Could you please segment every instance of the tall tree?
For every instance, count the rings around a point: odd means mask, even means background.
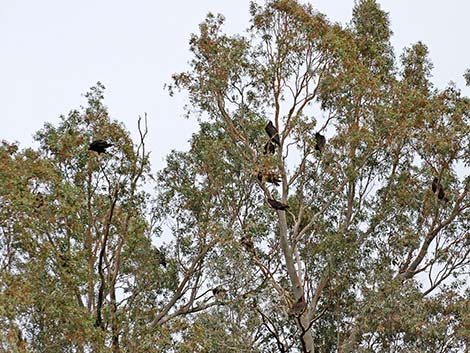
[[[244,342],[248,349],[289,351],[296,348],[305,352],[396,351],[456,351],[466,344],[460,333],[467,321],[458,307],[468,304],[467,286],[463,277],[469,267],[469,200],[470,180],[463,167],[469,162],[469,100],[453,85],[439,92],[429,80],[431,66],[425,44],[419,43],[405,50],[398,63],[391,47],[388,16],[374,0],[359,0],[354,9],[351,24],[346,28],[333,24],[309,5],[302,5],[293,0],[272,0],[262,6],[251,4],[252,23],[247,37],[223,34],[224,17],[210,14],[189,41],[193,58],[188,72],[174,75],[174,85],[170,85],[170,95],[176,88],[188,91],[192,112],[199,110],[205,121],[197,138],[209,139],[180,158],[193,165],[203,164],[223,138],[226,146],[190,183],[202,182],[205,187],[220,185],[226,198],[213,198],[207,193],[203,201],[220,210],[216,217],[220,234],[230,233],[217,255],[213,276],[223,282],[237,283],[227,309],[236,324],[253,335]],[[273,155],[262,151],[269,138],[263,129],[271,120],[280,135],[280,145]],[[281,184],[278,188],[251,176],[267,170],[280,176]],[[450,202],[444,203],[432,189],[432,181],[437,176]],[[315,134],[320,132],[329,137],[321,154],[316,149]],[[267,202],[270,198],[290,206],[287,210],[273,210]],[[228,330],[231,324],[223,323],[215,311],[212,322]],[[247,298],[240,281],[254,285]],[[226,267],[244,267],[243,273],[231,273]],[[207,135],[207,129],[216,130],[216,135]],[[211,341],[218,339],[208,332]],[[194,340],[194,331],[187,339]]]
[[[154,349],[167,351],[172,347],[173,335],[178,333],[182,324],[179,317],[219,304],[212,292],[202,285],[202,267],[214,244],[220,241],[210,220],[212,209],[205,210],[194,198],[196,194],[187,188],[189,202],[178,210],[177,216],[194,211],[198,217],[198,227],[176,218],[177,224],[183,224],[189,228],[174,227],[174,239],[171,244],[157,247],[158,237],[162,236],[161,223],[164,217],[171,219],[172,209],[165,209],[165,191],[157,198],[150,193],[155,180],[151,173],[145,141],[147,131],[146,118],[138,119],[138,138],[135,144],[121,123],[111,120],[103,103],[103,86],[99,83],[86,94],[87,106],[63,116],[57,127],[47,123],[35,136],[40,147],[21,150],[18,145],[5,142],[0,146],[1,171],[0,176],[0,247],[0,331],[7,340],[0,341],[0,351],[84,352],[147,352]],[[113,145],[105,154],[89,150],[90,142],[102,138]],[[178,169],[175,176],[187,183],[192,174]],[[166,171],[171,175],[171,163]],[[190,238],[197,235],[193,244]]]
[[[470,262],[470,148],[470,102],[453,83],[441,91],[433,86],[427,46],[420,42],[408,47],[397,60],[390,42],[391,33],[388,16],[374,0],[357,0],[349,26],[331,23],[312,7],[293,0],[269,0],[263,5],[251,4],[251,25],[246,36],[223,34],[224,17],[209,14],[189,43],[193,57],[188,72],[175,74],[168,90],[183,89],[189,93],[188,117],[199,112],[200,130],[192,136],[190,150],[170,153],[163,170],[152,174],[146,144],[146,118],[137,120],[139,134],[135,143],[122,124],[111,119],[103,102],[104,87],[99,83],[86,94],[87,105],[62,117],[58,125],[47,124],[35,135],[40,147],[21,149],[18,144],[5,142],[0,146],[0,309],[0,351],[91,352],[298,352],[458,352],[470,348],[470,289],[467,282]],[[100,139],[112,144],[105,154],[89,150],[90,142]]]

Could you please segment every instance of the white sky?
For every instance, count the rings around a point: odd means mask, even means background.
[[[183,93],[171,98],[163,88],[164,83],[169,83],[171,74],[185,70],[191,57],[188,47],[189,36],[198,30],[198,25],[209,11],[226,16],[226,29],[228,33],[242,32],[249,25],[248,0],[177,0],[169,1],[147,0],[79,0],[0,0],[0,139],[20,142],[23,148],[32,145],[32,135],[46,122],[57,123],[59,114],[65,114],[85,103],[82,95],[99,80],[106,86],[105,100],[112,117],[124,122],[128,129],[135,133],[137,117],[147,111],[149,123],[148,149],[152,151],[153,168],[162,168],[164,156],[174,149],[185,149],[189,138],[196,129],[197,122],[183,118],[183,106],[186,102]],[[429,47],[431,58],[434,64],[433,81],[441,89],[452,79],[468,95],[470,91],[464,84],[462,74],[470,65],[470,47],[468,43],[468,15],[470,11],[470,2],[459,0],[440,1],[434,0],[379,0],[383,9],[389,12],[394,35],[392,41],[398,56],[404,47],[421,40]],[[318,0],[311,3],[331,20],[344,23],[349,21],[354,0]]]

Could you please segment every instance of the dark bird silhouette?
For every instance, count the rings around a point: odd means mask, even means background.
[[[437,195],[439,200],[443,200],[444,202],[448,202],[449,200],[445,195],[444,189],[442,185],[437,177],[434,177],[432,184],[432,189],[433,193],[436,193],[437,191]]]
[[[268,198],[268,202],[272,208],[276,209],[277,210],[285,210],[290,207],[289,206],[285,204],[274,199],[272,199]]]
[[[279,146],[281,145],[280,138],[278,132],[278,131],[271,121],[269,121],[265,128],[265,130],[270,138],[270,140]]]
[[[290,309],[289,314],[295,316],[300,316],[303,314],[307,307],[307,303],[305,301],[303,297],[302,297],[295,303],[294,303]]]
[[[276,145],[271,142],[271,140],[269,140],[264,146],[264,154],[269,154],[267,153],[274,154],[275,154],[276,149]]]
[[[317,132],[315,135],[316,142],[315,149],[321,153],[324,149],[326,143],[326,139],[325,136]]]
[[[212,291],[213,295],[218,299],[223,299],[227,294],[227,290],[222,287],[218,286],[220,287],[213,288]]]
[[[99,139],[100,140],[95,140],[91,143],[90,144],[88,150],[94,151],[98,153],[98,154],[105,153],[106,153],[106,148],[113,146],[115,145],[107,142],[107,141]]]
[[[437,177],[434,177],[432,184],[432,189],[433,193],[437,193],[436,192],[438,188],[439,182]]]
[[[257,178],[260,182],[264,183],[265,182],[273,184],[277,186],[281,185],[279,184],[281,180],[280,179],[275,173],[270,172],[262,173],[264,172],[259,172],[257,176]]]

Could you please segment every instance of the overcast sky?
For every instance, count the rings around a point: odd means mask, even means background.
[[[189,138],[196,128],[196,122],[183,118],[184,94],[171,98],[163,88],[164,83],[168,83],[172,73],[186,70],[189,58],[188,39],[208,12],[221,13],[226,17],[226,30],[230,33],[242,32],[249,25],[248,0],[200,0],[196,1],[120,0],[0,0],[0,107],[1,139],[20,142],[23,147],[31,146],[33,134],[47,122],[57,123],[59,114],[64,114],[84,103],[83,94],[99,80],[106,86],[105,101],[113,118],[123,121],[129,130],[136,132],[136,118],[147,111],[150,129],[148,147],[152,152],[153,167],[162,168],[164,156],[172,149],[185,149]],[[468,96],[470,92],[461,75],[470,65],[470,47],[468,43],[468,15],[470,11],[470,2],[459,0],[440,1],[434,0],[378,0],[383,9],[389,13],[394,34],[392,41],[398,56],[404,47],[421,40],[429,47],[431,58],[434,64],[433,81],[441,89],[452,79]],[[354,0],[318,0],[311,3],[332,21],[345,23],[349,22]]]

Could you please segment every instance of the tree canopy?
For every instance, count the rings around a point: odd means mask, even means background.
[[[425,43],[412,44],[397,57],[390,42],[391,33],[388,15],[375,0],[357,0],[349,25],[334,24],[312,6],[293,0],[271,0],[250,6],[251,22],[245,35],[224,34],[224,16],[209,14],[189,41],[191,60],[187,71],[175,74],[167,87],[171,96],[180,90],[188,95],[188,118],[199,119],[199,129],[191,138],[189,150],[169,153],[164,169],[153,173],[149,161],[146,116],[137,119],[139,134],[136,143],[122,124],[111,119],[103,102],[104,86],[99,83],[86,94],[87,105],[62,117],[58,126],[47,124],[34,136],[40,147],[20,149],[17,144],[4,141],[0,148],[0,309],[1,351],[88,352],[459,352],[470,349],[470,172],[470,102],[453,83],[441,90],[430,81],[432,66]],[[105,154],[89,150],[90,142],[100,140],[112,145]]]

